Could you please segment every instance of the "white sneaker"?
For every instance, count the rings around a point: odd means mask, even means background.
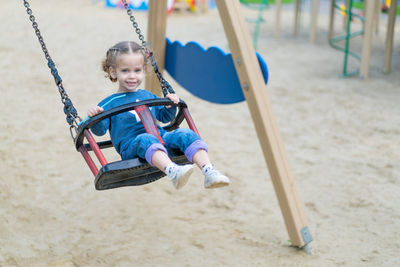
[[[168,173],[167,171],[167,175],[175,188],[179,189],[182,187],[187,183],[190,176],[193,172],[193,165],[189,164],[185,165],[175,165]]]
[[[208,189],[215,188],[217,188],[227,186],[230,184],[230,179],[226,176],[220,173],[218,170],[214,169],[211,169],[204,173],[205,177],[204,183],[204,187]]]

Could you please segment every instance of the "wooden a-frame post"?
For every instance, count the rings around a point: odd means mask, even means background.
[[[383,69],[384,73],[390,73],[391,67],[392,54],[393,50],[394,31],[396,19],[397,7],[397,1],[393,0],[394,1],[391,1],[389,9],[388,24],[386,36],[384,58],[384,62]]]
[[[292,245],[296,247],[304,247],[311,241],[311,237],[308,227],[303,207],[298,194],[297,188],[294,182],[283,145],[273,113],[266,87],[245,21],[240,12],[239,1],[225,0],[216,0],[218,9],[229,44],[237,73],[250,111],[269,171]],[[163,24],[166,28],[166,18],[164,21],[163,16],[156,16],[149,14],[148,26],[150,30],[158,28],[160,31],[156,33],[148,34],[150,43],[155,44],[156,42],[165,43],[165,30],[154,26]],[[158,11],[154,9],[149,9],[150,12],[167,12],[165,7],[159,3],[167,1],[156,1],[160,6]],[[150,0],[149,5],[155,4],[156,0]],[[164,59],[165,50],[162,51]]]
[[[364,2],[365,14],[365,21],[363,39],[362,51],[361,56],[360,77],[363,79],[368,79],[369,77],[369,73],[371,53],[372,42],[373,32],[373,20],[375,3],[371,0],[369,0]]]
[[[147,43],[149,48],[153,51],[155,59],[157,63],[161,72],[164,69],[165,53],[166,44],[165,39],[166,32],[167,12],[167,1],[149,1],[148,23],[147,36]],[[153,71],[151,71],[151,66],[148,66],[148,69],[145,81],[145,85],[147,90],[159,96],[162,96],[161,87],[157,77]]]

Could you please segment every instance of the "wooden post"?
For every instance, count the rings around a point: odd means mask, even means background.
[[[312,7],[311,24],[310,37],[310,41],[313,43],[315,43],[317,34],[317,28],[318,14],[319,4],[319,0],[313,0],[312,3]]]
[[[350,0],[345,0],[345,8],[346,12],[343,18],[343,28],[346,32],[347,26],[347,24],[352,22],[348,20],[349,16],[348,12],[352,12],[352,7],[350,7]],[[365,3],[364,6],[365,8]],[[368,1],[370,0],[366,0]]]
[[[301,9],[300,7],[301,5],[301,0],[296,0],[295,5],[295,9],[294,26],[294,36],[296,37],[298,36],[299,28],[300,13]]]
[[[167,13],[167,1],[163,1],[149,0],[148,16],[148,20],[147,39],[149,48],[154,52],[154,55],[158,65],[160,72],[162,72],[164,68],[165,54],[165,48],[166,44],[165,37],[166,33]],[[147,90],[159,96],[162,96],[161,88],[157,77],[152,70],[151,65],[149,65],[148,70],[145,81],[145,85]]]
[[[335,0],[331,0],[330,3],[330,9],[329,24],[328,39],[328,43],[332,38],[334,34],[334,26],[335,8]]]
[[[244,19],[240,11],[239,1],[225,0],[216,0],[217,6],[232,53],[233,60],[249,108],[271,177],[284,219],[292,245],[298,247],[304,247],[311,241],[311,237],[308,228],[302,204],[299,198],[298,192],[290,170],[287,158],[273,113],[267,90],[252,43],[251,37],[249,33]]]
[[[380,17],[381,13],[381,9],[382,1],[380,0],[375,0],[375,19],[374,17],[375,23],[375,33],[377,34],[379,33]]]
[[[387,28],[385,47],[384,56],[384,64],[383,69],[384,73],[390,73],[391,69],[391,63],[393,48],[393,43],[394,31],[396,19],[397,4],[397,0],[392,0],[389,9],[388,27]]]
[[[275,27],[274,36],[275,38],[279,38],[280,36],[280,26],[281,14],[282,0],[276,0],[276,12]]]
[[[363,38],[362,53],[360,72],[360,77],[364,79],[368,79],[369,77],[369,70],[371,51],[372,42],[373,28],[374,7],[375,5],[374,0],[366,0],[365,2],[364,0],[365,16],[365,29]]]

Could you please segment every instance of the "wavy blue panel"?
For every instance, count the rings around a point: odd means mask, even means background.
[[[190,42],[183,46],[179,41],[171,42],[167,37],[165,64],[165,68],[172,77],[183,87],[196,96],[207,101],[220,104],[230,104],[244,101],[244,97],[234,65],[231,53],[227,54],[222,50],[217,47],[211,47],[206,50],[195,42]],[[264,78],[266,84],[268,80],[268,71],[266,63],[261,56],[257,53],[258,59]]]
[[[148,4],[149,0],[140,0],[136,1],[128,1],[129,6],[130,8],[135,10],[139,10],[143,11],[148,9]],[[118,0],[105,0],[105,6],[107,7],[114,8],[118,7],[119,8],[124,8],[122,1]]]

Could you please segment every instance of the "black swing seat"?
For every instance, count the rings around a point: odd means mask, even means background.
[[[95,188],[98,190],[103,190],[126,186],[138,186],[153,182],[165,176],[165,174],[156,168],[147,163],[146,159],[137,158],[132,159],[117,161],[106,164],[100,168],[95,176]],[[163,128],[168,131],[178,128],[185,117],[184,112],[185,108],[187,112],[187,105],[181,100],[177,105],[165,98],[157,99],[146,100],[138,102],[126,104],[104,112],[92,117],[80,124],[77,131],[77,135],[75,139],[75,145],[78,151],[80,147],[84,147],[86,151],[91,151],[92,147],[88,144],[84,144],[83,141],[85,136],[84,132],[92,126],[104,119],[133,109],[138,106],[174,105],[178,107],[178,111],[176,116],[171,123]],[[168,149],[168,154],[172,160],[178,164],[186,164],[190,163],[182,152],[176,149]],[[108,141],[96,142],[100,149],[112,147],[112,141]]]
[[[109,163],[101,168],[95,178],[95,188],[98,190],[103,190],[126,186],[138,186],[153,182],[165,176],[165,174],[149,164],[148,164],[146,160],[138,158],[127,160],[123,160]],[[188,164],[189,162],[186,157],[181,151],[168,149],[168,154],[175,163],[180,164]]]

